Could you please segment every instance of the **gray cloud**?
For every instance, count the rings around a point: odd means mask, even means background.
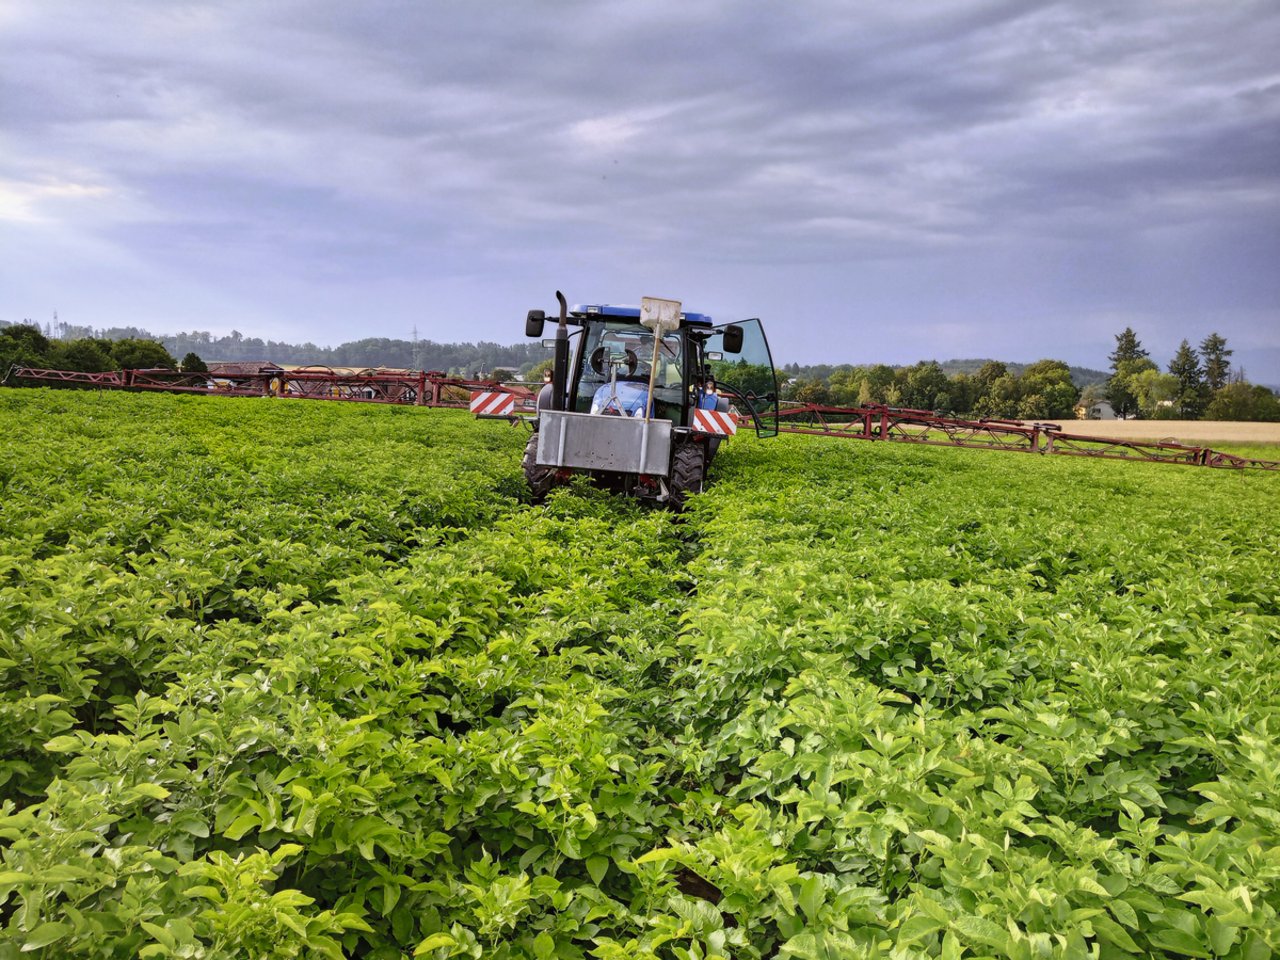
[[[369,334],[515,339],[523,307],[541,304],[558,285],[582,299],[634,300],[644,293],[671,294],[727,319],[758,314],[773,322],[780,359],[907,360],[942,354],[1052,355],[1101,366],[1113,332],[1132,323],[1158,358],[1219,328],[1253,376],[1279,383],[1276,258],[1280,244],[1280,12],[1273,4],[944,2],[876,7],[842,4],[515,4],[62,2],[27,1],[0,12],[0,239],[24,252],[0,270],[0,317],[64,317],[78,323],[247,329],[330,342]]]

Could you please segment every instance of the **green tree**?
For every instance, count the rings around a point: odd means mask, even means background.
[[[1005,363],[997,361],[986,361],[972,377],[968,408],[977,416],[1003,416],[1007,414],[994,412],[1000,403],[990,397],[995,383],[1008,376],[1008,369]]]
[[[1265,386],[1255,385],[1253,389],[1253,399],[1254,403],[1253,416],[1255,420],[1273,422],[1280,422],[1280,395]]]
[[[1072,417],[1079,393],[1072,380],[1069,365],[1060,360],[1044,359],[1028,365],[1022,373],[1020,388],[1023,398],[1039,397],[1039,403],[1032,408],[1040,411],[1029,415],[1020,413],[1021,418],[1043,418],[1064,419]]]
[[[1194,419],[1200,416],[1208,403],[1208,393],[1199,356],[1184,338],[1169,366],[1169,373],[1178,380],[1178,389],[1173,403],[1182,419]]]
[[[1139,403],[1130,383],[1132,377],[1147,370],[1154,369],[1155,365],[1150,361],[1148,352],[1143,348],[1134,331],[1128,327],[1116,336],[1116,348],[1109,356],[1112,373],[1107,385],[1107,396],[1118,417],[1126,418],[1139,412]]]
[[[1006,419],[1019,417],[1019,409],[1022,393],[1018,379],[1006,373],[991,383],[988,392],[977,401],[974,411],[979,417]]]
[[[39,368],[48,366],[51,343],[36,325],[28,323],[9,325],[0,330],[0,378],[4,378],[13,365]]]
[[[744,359],[736,362],[724,361],[716,361],[711,364],[713,375],[717,381],[731,387],[744,395],[764,396],[776,392],[776,382],[774,370],[766,364],[750,364]]]
[[[49,361],[54,368],[58,369],[82,372],[102,372],[118,369],[119,365],[110,354],[111,342],[95,338],[81,338],[76,340],[54,343],[50,352]]]
[[[1241,377],[1216,392],[1206,411],[1205,418],[1213,420],[1257,421],[1280,422],[1280,400],[1273,391],[1264,386],[1250,384]]]
[[[1141,414],[1148,419],[1173,419],[1177,417],[1177,409],[1175,404],[1179,389],[1178,379],[1174,375],[1162,373],[1152,365],[1150,369],[1145,369],[1129,377],[1128,386],[1136,399]]]
[[[1046,412],[1044,416],[1053,419],[1071,419],[1074,415],[1074,409],[1079,397],[1079,391],[1075,386],[1073,382],[1047,384],[1043,389],[1043,393],[1046,403]]]
[[[1229,360],[1234,351],[1227,348],[1227,340],[1214,331],[1200,343],[1200,354],[1203,359],[1205,381],[1210,391],[1218,391],[1228,384],[1230,372]]]
[[[790,398],[800,403],[824,405],[830,403],[830,391],[825,381],[817,378],[799,379],[794,386]]]
[[[935,409],[939,396],[947,392],[948,380],[937,361],[922,361],[905,369],[902,392],[904,404],[908,407],[924,410]]]
[[[159,368],[176,369],[178,365],[176,361],[160,342],[151,339],[135,338],[126,338],[111,342],[109,348],[110,355],[122,369],[146,369]]]
[[[1023,396],[1018,402],[1017,411],[1017,418],[1024,420],[1041,420],[1048,419],[1051,415],[1049,411],[1049,400],[1041,393],[1032,393]]]
[[[974,375],[973,379],[988,388],[997,380],[1008,375],[1008,369],[1005,363],[998,361],[986,361]]]
[[[1022,372],[1022,377],[1026,379],[1034,379],[1057,382],[1071,382],[1070,366],[1063,361],[1051,359],[1041,359],[1026,366]]]
[[[180,367],[181,371],[185,373],[208,373],[208,368],[206,364],[199,355],[193,351],[187,353],[182,359]]]
[[[958,373],[950,378],[947,391],[950,401],[950,409],[961,414],[967,414],[972,411],[976,393],[975,383],[972,377],[963,373]]]
[[[863,377],[861,370],[856,367],[846,366],[833,371],[828,380],[832,403],[841,406],[855,406]]]
[[[872,402],[889,403],[889,390],[894,385],[895,375],[893,368],[885,364],[875,364],[866,368],[864,378],[868,386]]]

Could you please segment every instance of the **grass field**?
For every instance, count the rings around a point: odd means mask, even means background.
[[[457,412],[294,401],[1,390],[0,404],[0,957],[526,957],[530,958],[1273,957],[1280,945],[1280,475],[800,438],[734,439],[713,466],[714,486],[678,518],[578,486],[528,506],[517,464],[526,433]]]

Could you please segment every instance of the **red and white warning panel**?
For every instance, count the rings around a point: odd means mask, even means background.
[[[736,420],[731,413],[711,410],[696,409],[694,413],[693,428],[698,431],[721,436],[732,436],[736,434],[737,426]]]
[[[478,391],[472,393],[470,399],[470,412],[477,416],[505,417],[512,414],[516,398],[514,394],[501,391]]]

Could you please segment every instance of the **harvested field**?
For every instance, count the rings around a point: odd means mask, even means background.
[[[1280,423],[1220,421],[1153,420],[1065,420],[1060,425],[1065,432],[1081,435],[1137,440],[1171,440],[1190,444],[1215,443],[1231,443],[1250,444],[1269,443],[1280,444]]]

